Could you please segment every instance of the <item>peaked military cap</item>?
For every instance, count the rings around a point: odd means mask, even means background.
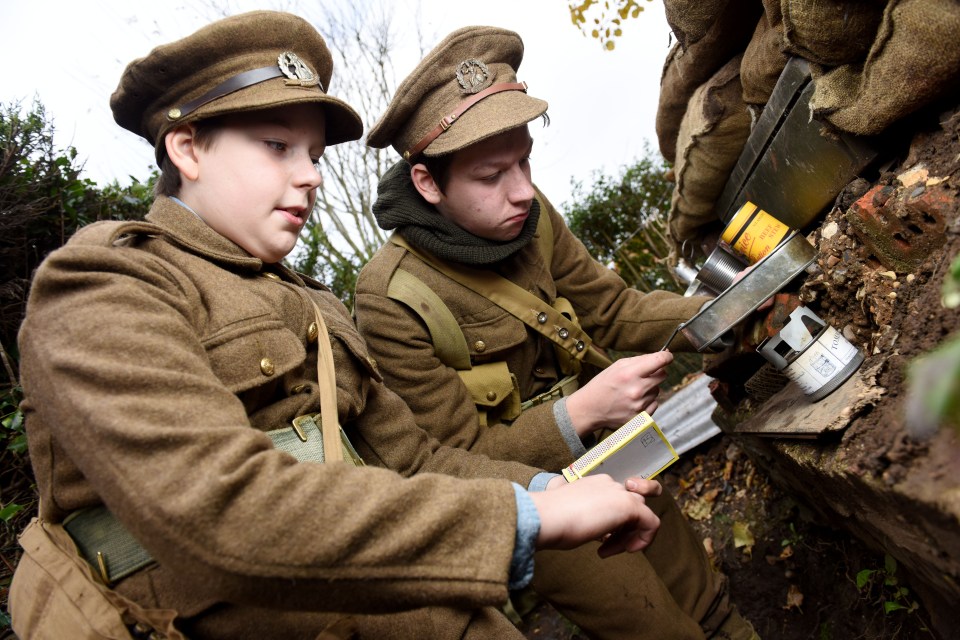
[[[165,133],[177,125],[228,113],[250,111],[298,103],[320,103],[326,112],[326,140],[328,145],[359,139],[363,132],[362,120],[349,105],[327,93],[333,69],[332,57],[323,39],[309,22],[293,14],[271,11],[253,11],[219,20],[180,40],[154,48],[146,57],[135,60],[127,66],[110,101],[115,120],[120,126],[141,136],[154,145],[158,159],[163,155]]]
[[[496,27],[470,26],[454,31],[435,47],[400,85],[386,111],[368,134],[367,144],[378,149],[390,145],[407,160],[414,160],[418,155],[437,156],[454,152],[482,140],[527,123],[545,113],[548,105],[545,101],[526,95],[526,83],[518,82],[516,74],[523,57],[523,42],[517,33]]]

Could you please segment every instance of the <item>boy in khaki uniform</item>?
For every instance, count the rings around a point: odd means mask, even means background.
[[[362,270],[357,284],[355,316],[389,387],[405,398],[421,425],[442,442],[493,457],[558,470],[584,453],[598,429],[618,427],[642,410],[653,413],[664,367],[673,359],[669,352],[657,352],[680,322],[688,320],[707,300],[660,292],[644,293],[628,288],[616,274],[594,261],[530,178],[531,139],[527,123],[546,114],[547,102],[529,96],[516,74],[524,52],[518,34],[494,27],[466,27],[447,36],[401,84],[387,111],[369,133],[367,144],[380,148],[391,146],[404,157],[382,177],[373,211],[380,226],[396,233]],[[662,520],[660,536],[645,553],[600,560],[588,544],[574,551],[538,553],[533,588],[594,638],[753,638],[753,629],[726,600],[725,579],[712,569],[700,542],[669,495],[648,501]],[[655,353],[618,360],[576,391],[581,362],[604,363],[599,347]],[[462,357],[450,357],[451,344],[460,344]],[[580,321],[571,325],[555,314],[559,311]]]
[[[324,286],[282,266],[315,202],[321,179],[315,165],[327,146],[360,138],[362,123],[352,108],[328,93],[333,59],[310,23],[288,13],[255,12],[224,19],[129,64],[111,101],[116,121],[154,144],[163,175],[147,221],[91,224],[48,258],[36,273],[19,342],[27,434],[40,497],[40,513],[20,538],[24,549],[9,595],[13,626],[21,638],[457,638],[522,637],[500,611],[510,589],[530,582],[534,549],[566,549],[603,536],[605,554],[640,550],[651,541],[659,521],[643,500],[660,492],[658,483],[636,479],[621,485],[607,477],[567,486],[524,464],[496,461],[441,445],[419,429],[404,402],[386,387],[347,311]]]

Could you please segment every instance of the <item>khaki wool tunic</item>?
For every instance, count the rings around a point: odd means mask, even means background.
[[[429,333],[419,316],[404,304],[387,297],[387,287],[397,267],[417,276],[445,302],[463,331],[473,365],[504,360],[518,381],[523,401],[547,390],[561,378],[551,343],[495,303],[442,274],[396,244],[386,243],[362,270],[356,286],[356,321],[389,386],[405,398],[421,425],[442,442],[494,458],[519,461],[555,472],[572,461],[572,455],[555,422],[551,401],[525,411],[511,424],[497,423],[482,428],[478,422],[474,402],[456,371],[439,360]],[[538,238],[491,269],[552,305],[559,295],[570,300],[581,326],[599,347],[623,351],[649,352],[659,350],[680,323],[690,319],[708,299],[701,297],[686,298],[664,290],[645,293],[628,287],[618,275],[595,260],[565,224],[561,216],[538,190],[542,216],[549,216],[554,234],[552,263],[546,265],[538,247]],[[691,350],[682,334],[672,342],[673,348]]]
[[[366,637],[456,638],[463,634],[520,636],[494,608],[505,601],[516,526],[515,497],[508,478],[525,487],[537,470],[515,463],[493,461],[441,445],[416,426],[406,404],[385,387],[345,308],[325,287],[276,265],[266,265],[221,236],[172,199],[158,198],[140,232],[114,239],[119,223],[99,223],[84,229],[45,261],[36,274],[20,339],[23,406],[43,518],[55,524],[77,509],[105,504],[158,562],[120,582],[117,590],[145,607],[177,609],[181,628],[191,638],[312,638],[346,613],[369,615],[417,609],[387,616],[357,615],[351,624]],[[314,315],[310,297],[319,305],[329,332],[335,359],[338,419],[363,458],[371,467],[299,462],[274,448],[264,431],[288,425],[295,416],[319,411],[315,341],[309,337]]]
[[[481,427],[473,399],[457,372],[438,359],[430,334],[417,313],[386,295],[391,276],[400,267],[420,279],[442,299],[462,329],[473,364],[504,361],[517,380],[524,401],[551,388],[561,377],[551,342],[491,301],[443,275],[400,246],[387,242],[363,269],[357,283],[356,321],[381,369],[386,383],[406,400],[421,425],[442,442],[497,459],[516,460],[556,472],[573,461],[574,455],[562,436],[553,413],[554,399],[528,409],[510,424],[497,421]],[[532,588],[589,636],[601,640],[702,640],[706,637],[750,638],[752,631],[730,606],[724,578],[712,568],[701,543],[669,493],[646,501],[662,522],[655,542],[643,552],[599,559],[594,543],[568,551],[537,551]],[[569,299],[583,329],[600,347],[643,352],[659,350],[680,323],[695,315],[707,298],[687,298],[665,291],[645,293],[627,287],[619,276],[593,259],[540,192],[541,216],[549,216],[554,235],[552,262],[546,265],[538,236],[515,254],[489,268],[552,305],[559,295]],[[674,348],[691,349],[686,340],[676,339]]]

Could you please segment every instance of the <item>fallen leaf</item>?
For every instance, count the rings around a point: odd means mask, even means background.
[[[755,544],[755,540],[751,532],[747,523],[740,522],[736,522],[733,524],[734,548],[751,547]]]
[[[787,602],[783,609],[788,610],[795,608],[800,609],[803,603],[804,596],[796,585],[790,584],[787,595]]]
[[[723,479],[726,481],[729,481],[731,477],[733,468],[733,461],[728,460],[725,464],[723,475]]]
[[[682,511],[690,518],[694,520],[701,521],[710,517],[712,510],[712,504],[702,498],[688,502]]]

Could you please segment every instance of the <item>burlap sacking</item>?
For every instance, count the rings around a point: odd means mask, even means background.
[[[746,48],[741,65],[741,78],[744,102],[752,106],[762,107],[768,101],[788,59],[788,55],[784,51],[783,25],[779,8],[775,3],[765,3],[765,10],[758,22],[752,38]]]
[[[672,163],[676,161],[677,137],[689,101],[695,90],[706,82],[735,55],[743,51],[752,36],[755,21],[760,18],[762,5],[756,0],[731,0],[722,3],[724,7],[703,37],[685,47],[679,39],[666,58],[661,78],[661,86],[655,125],[660,150],[666,160]]]
[[[728,5],[734,0],[664,0],[664,7],[666,20],[681,47],[686,48],[703,38],[724,12]]]
[[[814,63],[830,66],[859,62],[864,59],[876,35],[883,13],[883,3],[854,0],[781,0],[782,20],[782,31],[787,51]]]
[[[743,101],[740,74],[742,55],[738,55],[721,68],[710,80],[695,91],[690,101],[680,128],[676,167],[676,181],[668,221],[670,235],[678,245],[685,240],[697,238],[700,228],[718,221],[714,206],[738,158],[749,135],[751,123],[749,114]]]
[[[860,135],[878,134],[903,117],[956,90],[960,74],[960,4],[952,0],[891,0],[885,9],[881,25],[865,61],[861,64],[848,64],[828,70],[813,68],[815,89],[811,102],[813,117],[824,118],[837,129]]]

